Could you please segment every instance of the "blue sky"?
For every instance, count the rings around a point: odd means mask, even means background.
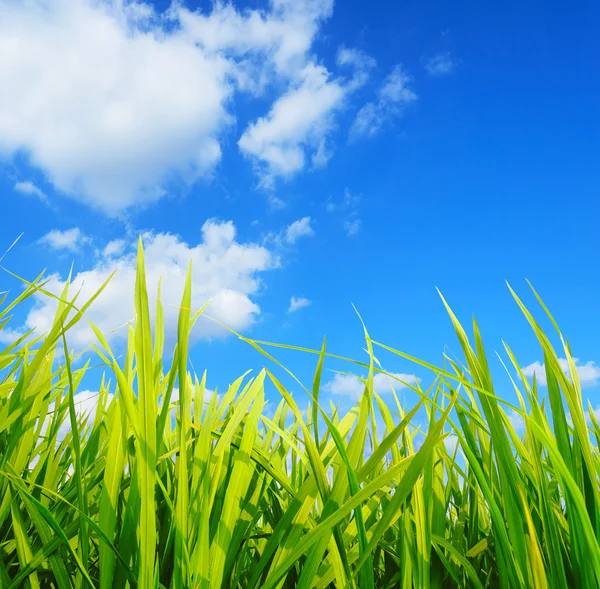
[[[25,235],[2,263],[30,279],[47,267],[57,289],[74,261],[75,282],[89,291],[114,268],[118,270],[116,285],[91,316],[108,331],[130,319],[132,244],[140,233],[146,237],[153,278],[164,276],[168,304],[176,304],[188,259],[194,258],[196,305],[213,296],[213,314],[252,337],[316,348],[327,333],[331,351],[355,357],[362,355],[361,327],[350,304],[357,305],[374,338],[438,364],[444,348],[459,349],[435,288],[439,287],[463,322],[476,315],[491,353],[508,341],[525,367],[541,360],[539,349],[505,285],[506,279],[533,305],[524,278],[531,280],[554,313],[582,365],[591,402],[597,403],[598,353],[598,239],[600,49],[595,28],[600,10],[593,2],[553,3],[333,2],[329,0],[281,0],[227,4],[181,2],[177,6],[79,0],[0,2],[0,136],[0,195],[3,219],[0,248],[3,252],[22,231]],[[256,353],[206,323],[198,328],[192,353],[195,369],[209,368],[210,386],[222,386],[247,368],[263,365]],[[44,328],[52,306],[38,301],[13,319],[12,329]],[[297,355],[281,354],[309,382],[313,363]],[[381,355],[390,372],[425,374],[409,364]],[[20,288],[9,276],[0,274],[0,290]],[[85,345],[89,332],[73,333],[73,345]],[[311,302],[290,312],[291,297]],[[509,392],[499,362],[494,369]]]

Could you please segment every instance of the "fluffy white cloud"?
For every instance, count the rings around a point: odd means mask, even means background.
[[[287,312],[294,312],[307,307],[311,305],[312,301],[304,297],[296,297],[292,296],[290,300],[290,304]]]
[[[417,99],[417,95],[410,87],[411,79],[401,65],[397,65],[384,81],[378,92],[377,101],[365,104],[358,112],[350,130],[350,141],[363,137],[371,137],[378,133],[387,121],[402,114],[403,108]]]
[[[535,375],[537,383],[543,386],[547,385],[547,381],[545,373],[545,365],[539,362],[540,361],[536,361],[531,364],[521,368],[523,374],[527,377],[533,378]]]
[[[175,235],[164,233],[143,235],[150,306],[154,310],[158,281],[162,278],[161,286],[167,335],[172,337],[176,333],[177,319],[189,260],[193,263],[192,308],[199,309],[208,299],[212,300],[207,313],[236,330],[243,330],[250,327],[261,310],[251,297],[260,290],[260,274],[273,266],[272,255],[265,247],[251,243],[242,244],[236,241],[236,230],[233,223],[210,220],[203,225],[201,242],[197,244],[187,244]],[[134,248],[129,246],[127,253],[99,258],[94,268],[77,273],[72,279],[71,294],[81,290],[78,301],[85,301],[96,292],[114,270],[116,275],[87,312],[87,317],[105,333],[117,339],[126,337],[126,329],[118,329],[134,318],[133,301],[136,258]],[[28,314],[25,323],[26,329],[34,328],[38,333],[47,331],[51,325],[56,305],[52,299],[39,295],[35,306]],[[68,335],[69,345],[80,348],[95,340],[92,330],[83,320]],[[192,335],[197,338],[208,338],[225,335],[224,330],[211,321],[199,318]],[[62,292],[65,282],[55,274],[45,288],[56,294]]]
[[[180,397],[180,392],[178,387],[174,387],[171,394],[170,400],[170,404],[178,402]],[[206,403],[210,402],[214,394],[214,390],[205,387],[204,391],[203,400]],[[191,409],[193,414],[194,409],[193,392],[192,394]],[[159,399],[159,404],[163,403],[162,396]],[[220,398],[220,395],[217,396]]]
[[[74,253],[78,252],[82,247],[91,242],[90,238],[83,233],[79,228],[74,228],[63,231],[59,230],[53,230],[44,235],[39,241],[39,243],[43,244],[54,250],[62,250]]]
[[[442,76],[447,75],[453,72],[456,66],[456,63],[448,52],[442,52],[432,57],[425,62],[425,68],[428,73],[433,76]]]
[[[593,361],[589,361],[581,365],[579,358],[572,358],[578,373],[579,380],[582,387],[588,387],[595,386],[600,378],[600,367]],[[547,382],[544,364],[538,361],[522,368],[523,374],[527,377],[531,378],[535,375],[537,383],[542,386],[546,386]],[[565,374],[570,375],[568,362],[566,358],[559,358],[559,364]]]
[[[321,163],[325,157],[325,139],[333,125],[333,115],[343,104],[346,90],[340,81],[332,79],[328,71],[322,66],[309,63],[299,74],[297,83],[275,102],[266,117],[260,118],[248,127],[238,142],[240,149],[255,162],[261,179],[261,185],[267,187],[272,186],[276,176],[289,176],[304,168],[306,151],[311,151],[317,164]]]
[[[248,124],[238,143],[240,150],[253,162],[262,187],[272,187],[277,177],[288,177],[306,167],[307,158],[315,168],[324,166],[332,155],[327,136],[334,125],[334,115],[343,106],[345,96],[366,81],[371,58],[360,52],[345,48],[341,50],[337,65],[353,67],[353,75],[350,79],[333,78],[330,73],[311,53],[311,48],[322,22],[331,16],[333,9],[333,0],[271,0],[269,11],[251,10],[238,11],[232,4],[216,3],[210,15],[179,8],[175,12],[183,27],[186,38],[190,38],[207,52],[225,54],[232,65],[232,74],[238,88],[261,95],[266,87],[278,79],[283,81],[284,93],[275,100],[267,114]]]
[[[47,195],[38,187],[30,181],[16,182],[13,189],[21,194],[28,196],[33,196],[37,198],[43,202],[47,202]]]
[[[31,164],[42,170],[57,190],[112,214],[160,199],[173,179],[189,184],[210,176],[222,156],[221,145],[225,133],[234,129],[233,102],[240,91],[262,97],[267,86],[277,93],[268,114],[249,124],[239,141],[239,149],[255,163],[263,185],[272,184],[276,176],[287,176],[304,168],[310,158],[314,167],[323,166],[331,154],[328,137],[346,95],[365,82],[373,61],[361,52],[344,48],[338,57],[338,67],[353,69],[349,77],[335,79],[310,50],[324,20],[332,16],[333,0],[270,0],[267,10],[239,10],[231,3],[215,2],[209,10],[192,12],[181,2],[174,2],[167,12],[159,12],[150,4],[119,0],[0,0],[0,157],[25,152]]]
[[[96,416],[100,395],[98,391],[84,390],[74,394],[74,401],[76,417],[78,421],[84,420],[84,427],[88,428],[92,426]],[[71,424],[68,411],[64,416],[64,419],[58,431],[57,438],[58,442],[62,441],[71,430]],[[179,389],[175,386],[170,397],[170,403],[176,403],[179,399]],[[212,398],[214,391],[205,387],[204,396],[204,401],[209,402]],[[50,421],[48,417],[44,422],[41,429],[41,435],[46,435]],[[111,393],[108,393],[105,403],[105,407],[109,406],[115,396]],[[49,405],[48,412],[54,412],[55,404],[54,402]],[[194,409],[194,403],[192,400],[191,406],[192,414]],[[37,464],[37,460],[31,465],[31,469]],[[163,402],[159,397],[159,404]],[[173,409],[174,416],[177,409]]]
[[[324,390],[335,395],[344,395],[356,400],[360,398],[364,392],[365,386],[357,376],[349,374],[342,374],[336,373],[333,379],[324,385]],[[414,384],[418,380],[414,375],[398,373],[391,373],[395,378],[388,377],[386,374],[378,373],[374,375],[374,388],[375,392],[381,395],[391,392],[391,386],[396,392],[408,387],[405,383]],[[404,382],[400,382],[397,379]]]
[[[84,420],[84,427],[91,427],[94,421],[98,407],[99,395],[98,391],[83,390],[74,394],[74,401],[76,417],[78,422]],[[71,424],[68,410],[63,416],[63,420],[58,430],[57,439],[59,444],[71,430]],[[42,436],[46,435],[50,422],[51,417],[49,415],[42,424],[40,432]],[[106,408],[110,404],[114,396],[112,393],[108,393],[106,401]],[[55,411],[55,404],[53,401],[48,408],[48,412],[51,413]],[[29,467],[32,468],[38,463],[39,457],[36,458]]]
[[[211,13],[193,12],[180,5],[175,5],[173,11],[183,28],[185,36],[210,53],[223,52],[235,60],[238,80],[260,91],[270,78],[270,69],[285,77],[291,77],[305,65],[308,53],[322,21],[330,17],[333,11],[333,0],[271,0],[269,11],[251,10],[238,11],[232,3],[215,2]]]
[[[85,418],[86,426],[91,427],[94,421],[96,414],[99,398],[99,391],[84,390],[75,394],[74,397],[75,412],[78,420]],[[58,440],[62,440],[71,430],[71,425],[68,412],[66,413],[65,418],[59,430],[58,436]],[[113,394],[109,394],[106,401],[107,405],[112,401]],[[53,405],[49,408],[53,411]]]
[[[304,237],[313,236],[315,232],[312,226],[312,217],[307,216],[295,221],[288,226],[285,232],[285,241],[290,244],[294,244],[299,238]]]
[[[209,55],[183,40],[176,28],[169,32],[149,5],[108,1],[76,0],[0,0],[0,87],[0,153],[11,154],[24,149],[33,164],[45,171],[49,179],[59,190],[110,212],[118,211],[133,204],[155,200],[161,196],[163,183],[173,171],[191,181],[209,172],[220,159],[221,152],[217,136],[232,119],[225,107],[233,89],[227,79],[230,67],[220,55]]]
[[[104,248],[102,254],[105,258],[109,258],[114,256],[118,256],[122,254],[127,246],[127,242],[123,239],[116,239],[109,242]]]
[[[18,329],[13,329],[6,326],[0,330],[0,344],[7,346],[11,345],[16,341],[23,335],[23,331]]]

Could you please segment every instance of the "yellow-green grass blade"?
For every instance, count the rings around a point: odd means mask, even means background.
[[[157,456],[156,442],[157,404],[152,356],[152,340],[142,243],[139,238],[135,288],[135,347],[140,415],[140,426],[137,442],[139,446],[136,463],[139,467],[140,503],[139,536],[140,550],[140,559],[138,575],[138,589],[154,589],[156,550],[157,537],[155,515],[155,483]]]
[[[463,568],[472,584],[475,589],[485,589],[475,570],[467,558],[461,554],[446,540],[444,538],[434,534],[432,537],[433,546],[441,557],[440,548],[445,549],[460,565]],[[446,559],[445,563],[448,568],[450,565]]]
[[[78,503],[81,507],[79,536],[78,543],[78,555],[84,567],[87,568],[88,564],[89,550],[88,528],[86,520],[88,500],[84,482],[82,475],[81,450],[79,431],[77,421],[74,399],[75,393],[70,361],[66,338],[63,332],[62,338],[65,363],[69,381],[68,391],[70,424],[74,458],[74,474],[77,486],[77,497]],[[79,575],[76,581],[76,588],[82,587],[83,577]]]
[[[264,401],[264,387],[256,388],[256,393],[252,402],[252,407],[244,424],[241,441],[237,450],[234,455],[233,463],[229,479],[221,516],[216,535],[211,545],[210,586],[215,587],[222,586],[225,561],[233,536],[234,526],[240,515],[241,509],[241,501],[248,491],[248,487],[252,474],[252,465],[250,459],[250,454],[258,433],[258,424]]]
[[[354,515],[357,527],[360,558],[365,560],[359,572],[359,586],[363,589],[374,589],[373,564],[371,556],[367,551],[367,536],[365,526],[362,515],[362,506],[359,505],[354,511]],[[343,441],[337,429],[328,417],[326,413],[322,411],[322,415],[335,443],[337,449],[346,467],[346,469],[351,496],[357,494],[360,490],[358,478],[350,461]]]
[[[12,519],[12,526],[14,531],[14,535],[16,543],[16,550],[19,562],[21,568],[25,568],[29,562],[33,558],[33,554],[30,541],[25,523],[25,519],[22,513],[21,508],[14,496],[11,493],[11,499],[10,508]],[[38,574],[34,571],[29,576],[27,580],[28,586],[32,589],[39,589],[40,586]]]
[[[164,318],[158,290],[155,326],[151,326],[140,250],[135,297],[136,313],[121,357],[110,350],[109,337],[90,324],[98,342],[93,348],[103,365],[85,361],[67,350],[68,328],[84,318],[89,305],[69,296],[69,280],[60,296],[49,294],[41,278],[25,286],[29,296],[51,296],[56,304],[55,318],[47,334],[16,340],[0,356],[0,586],[15,589],[33,584],[66,588],[78,585],[120,589],[137,586],[249,589],[266,586],[275,589],[427,588],[520,587],[585,588],[598,585],[600,571],[598,489],[600,427],[591,404],[584,408],[582,389],[570,346],[550,316],[562,345],[555,350],[529,311],[522,308],[542,347],[549,394],[527,379],[507,344],[508,380],[519,403],[508,403],[493,389],[502,390],[491,371],[476,322],[470,339],[449,310],[465,357],[444,356],[442,368],[373,341],[363,324],[368,360],[357,361],[320,349],[271,344],[239,336],[296,382],[302,400],[269,371],[248,380],[244,374],[221,394],[204,401],[206,370],[195,374],[186,348],[189,331],[201,313],[191,311],[191,299],[184,291],[173,363],[165,368]],[[404,408],[391,385],[389,398],[373,389],[376,373],[396,382],[374,355],[375,346],[428,370],[433,384],[401,383],[417,400]],[[324,397],[320,387],[326,358],[350,363],[344,373],[365,373],[363,398],[347,412]],[[267,346],[315,354],[317,365],[310,390],[268,350]],[[74,396],[101,368],[94,421],[79,413]],[[274,414],[264,405],[265,385],[280,399]],[[6,300],[0,292],[0,328],[7,326]],[[177,404],[170,401],[178,380],[181,393]],[[512,424],[512,411],[524,427]],[[156,535],[150,546],[145,530]]]
[[[314,434],[314,440],[318,443],[319,440],[318,423],[319,395],[321,386],[321,380],[323,365],[326,353],[326,338],[324,338],[321,353],[319,357],[313,381],[313,386],[312,390],[313,394],[312,415]]]
[[[111,416],[112,426],[106,451],[106,464],[104,470],[104,479],[99,504],[99,525],[109,541],[114,542],[118,518],[118,506],[121,482],[125,465],[126,427],[126,420],[119,403],[115,403]],[[100,575],[100,589],[111,589],[113,585],[115,561],[115,557],[111,549],[105,544],[100,544],[99,549]]]
[[[178,362],[179,406],[178,433],[180,451],[177,458],[177,493],[175,529],[174,572],[173,585],[174,589],[184,589],[188,584],[188,563],[184,557],[184,545],[187,550],[188,534],[189,500],[188,473],[188,457],[187,446],[190,431],[189,424],[191,417],[191,404],[190,385],[187,371],[188,349],[188,342],[190,326],[190,313],[187,309],[191,306],[191,262],[187,274],[178,322]]]

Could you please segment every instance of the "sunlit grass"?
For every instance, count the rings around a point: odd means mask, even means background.
[[[600,503],[598,443],[600,428],[583,400],[575,363],[557,327],[558,352],[516,295],[515,299],[538,338],[544,357],[547,386],[543,391],[524,377],[510,349],[506,346],[507,372],[519,402],[515,408],[497,397],[476,323],[471,341],[448,307],[464,356],[462,363],[447,357],[442,370],[364,336],[370,361],[350,363],[347,370],[368,370],[363,397],[346,415],[320,401],[321,375],[329,350],[297,350],[297,354],[314,354],[315,376],[300,398],[311,400],[307,411],[280,381],[276,345],[244,339],[268,360],[268,369],[243,376],[205,403],[206,376],[189,371],[188,333],[203,310],[191,310],[190,276],[183,294],[175,350],[166,352],[160,298],[151,325],[142,252],[140,248],[135,296],[135,319],[129,331],[126,353],[116,359],[105,337],[96,328],[93,368],[69,354],[69,328],[83,320],[89,303],[61,294],[52,330],[41,337],[26,334],[0,352],[0,584],[1,588],[44,587],[267,589],[503,587],[507,588],[588,588],[600,586]],[[414,407],[404,408],[392,390],[387,403],[374,391],[373,378],[380,369],[375,353],[383,348],[430,371],[429,385],[408,384],[419,401]],[[86,373],[100,374],[105,373],[98,385],[98,407],[93,422],[78,413],[74,397]],[[30,295],[45,293],[41,276],[14,301],[0,295],[0,329],[8,330],[8,318]],[[275,389],[281,400],[273,414],[265,415],[265,385]],[[429,423],[423,436],[411,424],[423,413]],[[524,428],[516,430],[510,416],[522,416]],[[559,357],[569,360],[569,374],[562,370]]]

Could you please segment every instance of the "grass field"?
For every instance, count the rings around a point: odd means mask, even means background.
[[[93,374],[98,374],[98,408],[93,422],[79,415],[73,398],[89,366],[69,354],[69,329],[84,317],[89,302],[61,296],[51,332],[19,339],[0,352],[0,588],[51,587],[251,589],[332,588],[590,588],[600,586],[600,500],[598,443],[600,431],[592,410],[583,404],[581,388],[568,346],[555,350],[530,313],[514,295],[542,348],[547,382],[543,389],[524,377],[508,346],[505,355],[518,402],[516,408],[497,398],[476,324],[471,340],[448,308],[465,357],[462,363],[447,357],[443,369],[422,363],[364,335],[371,362],[348,364],[348,371],[368,372],[363,397],[346,415],[319,403],[321,373],[328,349],[296,352],[314,354],[315,376],[306,391],[311,406],[301,406],[269,369],[243,376],[205,403],[205,376],[189,372],[188,343],[190,329],[203,310],[190,310],[190,280],[183,294],[175,350],[165,350],[161,308],[149,310],[143,259],[140,249],[135,297],[135,320],[129,328],[127,353],[116,359],[105,337],[97,331]],[[415,407],[403,408],[393,392],[384,400],[374,392],[373,377],[380,371],[375,356],[382,347],[431,370],[430,386],[410,385],[420,400]],[[44,287],[40,278],[11,303],[5,294],[0,309],[0,330],[16,307]],[[256,356],[281,374],[274,345],[245,340],[270,360]],[[265,413],[265,385],[276,387],[281,401],[269,419]],[[418,412],[426,414],[429,424],[425,436],[410,426]],[[558,358],[567,358],[571,370],[565,373]],[[523,427],[515,429],[515,415],[522,417]]]

